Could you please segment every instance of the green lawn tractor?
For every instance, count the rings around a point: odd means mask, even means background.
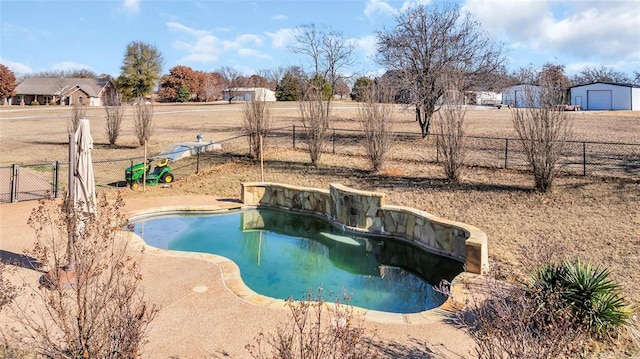
[[[142,184],[144,177],[146,181],[146,185],[156,185],[159,183],[170,183],[174,181],[174,175],[170,172],[172,168],[168,165],[169,161],[168,158],[162,158],[155,166],[154,170],[152,172],[151,170],[153,159],[148,159],[147,164],[139,163],[125,169],[125,179],[127,183],[131,188],[135,188]]]

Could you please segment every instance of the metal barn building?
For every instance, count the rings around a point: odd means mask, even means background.
[[[226,101],[232,100],[233,101],[251,101],[255,100],[266,101],[276,101],[275,92],[269,89],[263,88],[234,88],[228,89],[229,88],[222,90],[223,95],[223,99]]]
[[[640,85],[617,83],[598,82],[590,84],[575,86],[570,89],[571,105],[580,105],[583,110],[629,110],[640,111]]]
[[[533,107],[535,108],[540,107],[540,87],[536,85],[524,84],[513,86],[506,89],[502,92],[502,104],[517,108]]]

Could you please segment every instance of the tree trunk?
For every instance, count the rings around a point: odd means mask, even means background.
[[[416,119],[419,123],[421,130],[421,134],[423,139],[429,135],[431,118],[432,118],[434,111],[425,109],[423,111],[420,107],[416,107]]]

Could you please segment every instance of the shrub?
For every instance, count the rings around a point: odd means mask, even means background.
[[[137,103],[134,107],[134,127],[137,139],[141,147],[151,138],[154,130],[153,116],[154,112],[153,104],[148,101],[144,101],[144,98],[139,98]]]
[[[37,240],[34,250],[28,254],[38,260],[47,275],[40,280],[47,288],[26,287],[27,295],[20,305],[12,305],[10,314],[21,326],[16,343],[26,342],[34,352],[53,358],[131,358],[139,356],[149,324],[157,312],[156,307],[147,303],[139,286],[141,278],[139,267],[127,249],[128,238],[118,234],[126,221],[120,211],[124,203],[119,197],[111,204],[102,196],[96,205],[97,213],[83,215],[81,226],[77,221],[78,215],[70,215],[70,203],[44,200],[33,210],[28,222],[35,231]]]
[[[438,118],[436,125],[440,133],[437,139],[437,146],[442,156],[441,164],[448,179],[454,182],[460,182],[461,170],[467,154],[466,135],[466,126],[465,122],[466,110],[464,107],[464,99],[461,95],[463,86],[463,81],[452,76],[447,76],[449,85],[452,90],[443,98],[443,103],[438,114]]]
[[[565,111],[557,108],[557,104],[564,103],[566,92],[560,89],[548,79],[539,81],[539,92],[535,91],[535,87],[525,86],[523,98],[526,108],[516,108],[511,112],[513,125],[522,146],[533,175],[536,189],[541,192],[547,192],[551,190],[554,181],[560,171],[559,165],[561,157],[573,133],[569,118]],[[529,73],[529,79],[535,78],[537,73]]]
[[[255,99],[245,103],[242,108],[243,114],[242,125],[242,129],[249,140],[249,145],[251,153],[254,159],[258,159],[262,158],[268,137],[271,131],[271,115],[269,103],[263,100]]]
[[[291,310],[287,321],[278,326],[275,333],[269,334],[260,333],[255,339],[255,344],[249,344],[245,347],[254,359],[275,359],[286,358],[290,359],[323,358],[377,358],[378,354],[374,347],[372,339],[364,335],[364,320],[360,320],[354,316],[353,308],[347,304],[341,304],[338,297],[333,306],[329,307],[321,287],[316,294],[309,291],[305,299],[301,301],[286,300],[286,306]],[[344,296],[344,300],[348,303],[348,297]]]
[[[71,109],[71,114],[68,125],[68,133],[73,134],[77,130],[79,123],[80,119],[86,118],[86,108],[84,105],[75,103]]]
[[[363,143],[366,153],[366,157],[370,164],[372,171],[376,172],[382,168],[388,155],[393,143],[393,106],[386,102],[380,102],[380,97],[384,100],[388,99],[389,95],[385,93],[384,89],[374,85],[370,85],[366,88],[360,89],[358,93],[361,102],[358,106],[358,118],[364,139]]]
[[[525,287],[517,284],[507,284],[493,277],[488,277],[482,286],[469,286],[470,298],[465,307],[458,315],[463,327],[470,335],[476,345],[475,350],[478,358],[566,358],[579,356],[583,350],[586,336],[581,328],[574,326],[570,319],[571,312],[556,303],[560,300],[554,293],[547,297],[547,305],[540,305],[537,297],[529,295]]]
[[[621,293],[621,286],[609,278],[609,271],[605,268],[594,267],[589,263],[579,261],[560,264],[549,264],[541,267],[534,273],[531,288],[532,292],[544,301],[550,294],[557,293],[560,297],[561,305],[571,308],[574,324],[578,326],[582,325],[591,333],[597,336],[602,336],[622,326],[628,325],[632,314],[629,305]]]
[[[18,293],[18,287],[9,280],[5,278],[5,273],[9,273],[9,269],[6,264],[0,261],[0,310],[7,305],[11,303]]]
[[[41,104],[36,100],[35,100],[31,102],[31,105],[36,106]]]
[[[627,329],[626,338],[637,343],[637,334],[633,329],[631,310],[621,294],[619,285],[610,280],[608,271],[580,261],[540,264],[531,275],[531,281],[510,283],[503,281],[507,276],[495,265],[493,271],[482,283],[475,281],[468,286],[469,298],[464,309],[458,313],[462,326],[470,335],[476,344],[476,353],[479,358],[569,358],[595,354],[588,351],[596,348],[588,344],[602,343],[605,336]]]
[[[105,130],[108,140],[111,145],[115,144],[121,130],[121,125],[125,110],[120,95],[117,91],[108,91],[104,98],[104,106],[106,117],[106,123]]]

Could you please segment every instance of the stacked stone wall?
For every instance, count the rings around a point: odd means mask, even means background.
[[[463,223],[447,220],[413,208],[385,204],[385,193],[355,190],[338,184],[330,184],[330,190],[295,186],[278,183],[254,182],[242,184],[242,202],[248,206],[266,206],[324,216],[331,221],[350,230],[384,234],[406,240],[430,251],[459,260],[464,263],[466,272],[483,273],[488,269],[487,235],[475,227]]]

